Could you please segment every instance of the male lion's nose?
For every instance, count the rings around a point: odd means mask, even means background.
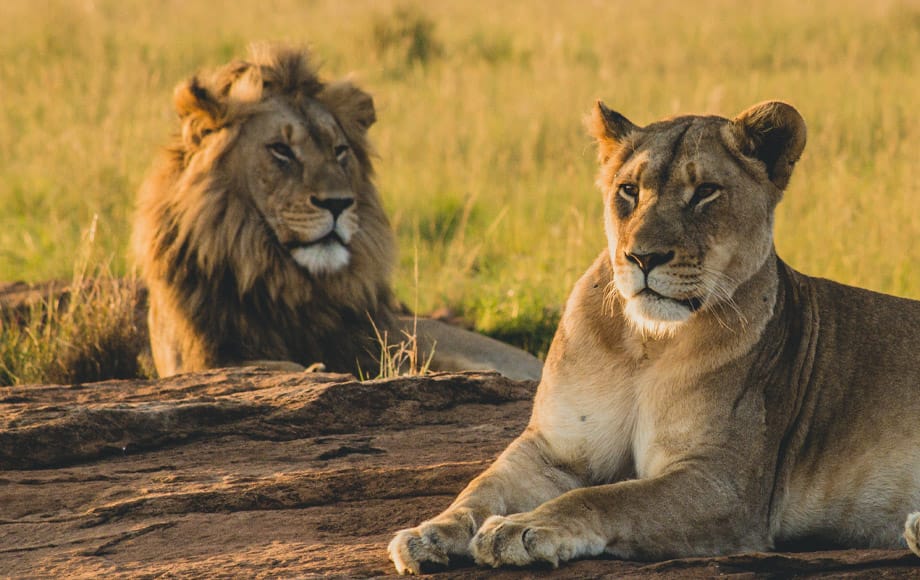
[[[656,253],[640,254],[624,252],[626,259],[636,264],[642,271],[646,275],[653,269],[658,266],[665,264],[674,258],[674,251],[664,253]]]
[[[333,219],[337,219],[344,210],[353,205],[355,199],[351,198],[331,198],[321,199],[315,195],[310,197],[311,202],[317,207],[328,210],[332,214]]]

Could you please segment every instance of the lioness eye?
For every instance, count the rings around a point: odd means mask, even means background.
[[[704,183],[698,186],[697,186],[689,203],[692,206],[696,206],[713,200],[719,196],[722,191],[722,187],[717,184],[709,183]]]
[[[344,165],[348,158],[349,146],[345,145],[339,145],[334,148],[335,157],[340,164],[344,166]]]
[[[295,160],[296,157],[293,151],[287,144],[280,142],[276,142],[266,146],[271,155],[282,164],[287,164]]]
[[[617,191],[618,195],[624,199],[634,204],[637,200],[639,192],[638,186],[636,184],[628,183],[624,183],[619,186]]]

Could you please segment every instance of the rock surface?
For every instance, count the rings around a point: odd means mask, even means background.
[[[384,549],[393,532],[436,514],[521,431],[527,421],[534,384],[509,381],[493,374],[470,373],[360,382],[347,375],[274,373],[256,369],[224,369],[154,381],[114,381],[74,386],[46,385],[0,388],[0,577],[369,577],[393,574]],[[919,577],[919,561],[905,549],[761,554],[648,563],[596,560],[569,563],[554,571],[542,569],[492,571],[466,566],[436,575],[443,578],[604,577],[705,578],[719,576]]]

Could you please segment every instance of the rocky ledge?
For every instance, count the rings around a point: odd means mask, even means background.
[[[360,382],[347,375],[273,373],[257,369],[225,369],[155,381],[113,381],[80,385],[42,385],[0,388],[0,577],[373,577],[393,574],[384,549],[393,532],[436,514],[521,431],[527,421],[534,384],[513,382],[494,374],[468,373]],[[491,571],[469,566],[434,575],[443,578],[494,577],[628,577],[703,578],[736,574],[742,576],[917,577],[920,562],[905,549],[754,554],[648,563],[598,559],[569,563],[556,570],[539,569]]]

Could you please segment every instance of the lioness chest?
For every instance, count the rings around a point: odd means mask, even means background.
[[[721,401],[713,401],[711,393],[699,376],[665,359],[639,362],[596,357],[588,357],[555,370],[560,376],[546,377],[536,398],[532,423],[551,447],[554,455],[574,467],[586,484],[598,484],[616,481],[628,477],[647,478],[659,474],[694,450],[706,446],[707,433],[719,422],[713,410],[725,407]]]
[[[535,399],[531,426],[549,445],[551,454],[572,467],[587,485],[607,483],[630,477],[653,477],[686,457],[716,444],[727,417],[734,414],[740,388],[725,367],[737,363],[749,346],[735,340],[736,351],[714,348],[707,351],[693,342],[649,343],[630,338],[626,321],[605,307],[605,291],[613,277],[604,252],[573,290],[544,369],[543,379]],[[755,404],[748,411],[754,421],[761,419],[762,406]]]

